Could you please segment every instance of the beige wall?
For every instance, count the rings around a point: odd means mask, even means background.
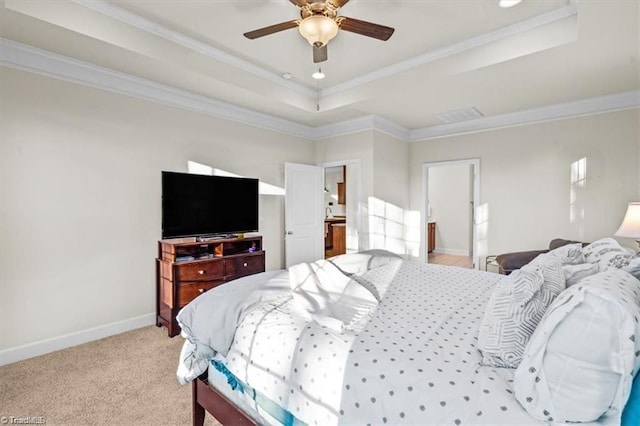
[[[352,197],[348,194],[359,193],[360,195],[353,209],[356,217],[354,221],[347,208],[347,250],[351,251],[356,247],[361,250],[369,247],[368,235],[365,218],[367,209],[366,200],[373,194],[373,132],[367,131],[323,139],[315,143],[316,163],[321,164],[349,161],[360,163],[358,167],[347,166],[347,206],[351,203]],[[355,176],[354,170],[356,170],[359,176]],[[353,230],[358,227],[360,232]]]
[[[0,158],[1,182],[0,295],[1,349],[11,348],[155,313],[155,260],[161,229],[161,170],[186,171],[187,161],[191,160],[261,180],[280,187],[284,185],[284,162],[314,163],[314,144],[308,141],[239,124],[18,71],[2,68],[0,77],[2,98],[1,108]],[[283,266],[283,196],[260,196],[260,232],[263,236],[268,270]]]
[[[374,174],[373,199],[368,201],[368,248],[377,249],[386,249],[401,255],[410,255],[416,251],[416,244],[412,244],[410,235],[413,234],[408,214],[409,200],[409,177],[407,165],[409,157],[409,143],[383,133],[374,132]]]
[[[633,110],[408,144],[373,130],[314,142],[18,71],[1,68],[0,196],[2,201],[0,229],[0,350],[29,345],[140,317],[150,317],[154,314],[156,241],[160,236],[160,170],[185,171],[190,160],[283,187],[285,161],[310,164],[359,159],[361,174],[360,189],[364,215],[368,214],[370,196],[406,211],[419,212],[422,200],[422,163],[469,158],[481,159],[481,250],[487,253],[546,246],[553,236],[589,240],[614,233],[629,201],[640,199],[640,111]],[[283,200],[281,196],[260,196],[260,228],[267,254],[267,270],[283,266]],[[583,186],[571,183],[571,164],[586,157],[586,179]],[[370,223],[363,223],[362,248],[372,247]]]
[[[402,255],[407,250],[405,240],[405,230],[402,215],[408,207],[409,193],[407,161],[408,163],[409,143],[376,131],[370,132],[366,131],[317,141],[316,158],[319,164],[337,161],[347,161],[356,160],[360,161],[360,221],[359,246],[361,250],[373,248],[386,248]],[[353,183],[353,175],[347,174],[348,185]],[[390,211],[400,214],[400,223],[396,214],[386,214]],[[377,213],[382,209],[386,211],[381,214]]]
[[[411,202],[413,208],[420,209],[422,164],[426,162],[473,158],[480,158],[480,203],[478,212],[480,256],[508,251],[547,247],[551,239],[557,237],[589,241],[614,234],[624,214],[627,203],[639,198],[639,165],[640,135],[639,128],[640,112],[636,109],[452,137],[411,144],[410,166],[411,172]],[[572,183],[572,164],[578,164],[581,159],[586,159],[586,181]],[[633,241],[619,239],[627,246],[633,247]]]
[[[315,160],[317,164],[336,162],[348,160],[359,160],[361,163],[361,184],[362,194],[366,197],[373,193],[373,132],[367,131],[346,135],[333,137],[320,140],[315,143]]]
[[[373,180],[374,184],[373,193],[375,197],[389,203],[404,209],[409,208],[409,175],[407,165],[409,158],[409,143],[380,132],[374,132],[374,157],[373,170],[374,168]]]

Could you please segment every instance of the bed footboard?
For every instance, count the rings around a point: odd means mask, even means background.
[[[192,382],[192,414],[193,426],[204,426],[205,410],[218,420],[223,425],[234,425],[242,426],[255,425],[256,423],[224,396],[208,385],[205,378],[201,377]]]

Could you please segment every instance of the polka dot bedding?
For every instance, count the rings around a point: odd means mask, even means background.
[[[236,331],[233,343],[225,359],[226,366],[233,375],[293,415],[296,419],[309,425],[462,424],[538,424],[520,405],[514,397],[513,370],[481,366],[481,356],[477,348],[479,327],[492,289],[504,276],[486,272],[428,264],[417,261],[402,261],[391,280],[381,267],[380,274],[384,279],[383,298],[359,331],[334,328],[315,320],[296,304],[294,298],[286,296],[254,305],[246,311]],[[375,273],[367,278],[375,285]],[[219,374],[210,368],[210,374]]]

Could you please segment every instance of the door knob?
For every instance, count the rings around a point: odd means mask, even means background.
[[[294,233],[291,231],[286,231],[286,235],[291,235]]]

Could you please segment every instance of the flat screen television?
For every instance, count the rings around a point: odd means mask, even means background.
[[[172,238],[192,236],[203,237],[258,231],[258,202],[259,196],[258,187],[259,179],[201,175],[166,171],[162,171],[162,238]]]

